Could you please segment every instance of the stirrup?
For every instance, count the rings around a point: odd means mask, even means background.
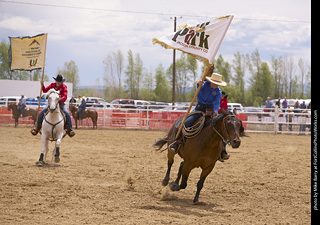
[[[66,133],[67,133],[69,137],[73,137],[75,134],[75,132],[69,127],[68,126]]]
[[[178,151],[180,146],[180,144],[176,143],[179,141],[175,141],[171,143],[168,147],[168,149],[174,153],[175,155]]]
[[[37,125],[35,126],[37,127],[35,127],[30,131],[32,135],[36,136],[39,132],[41,130],[41,126]]]

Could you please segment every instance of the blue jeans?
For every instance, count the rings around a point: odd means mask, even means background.
[[[71,117],[64,103],[59,103],[60,107],[65,114],[66,118],[67,125],[71,128],[72,128],[72,124]],[[48,106],[47,104],[39,114],[37,123],[41,126],[43,119],[44,115],[48,110]]]
[[[189,115],[185,121],[184,125],[186,126],[184,127],[191,127],[202,115],[201,113],[197,113],[195,114]],[[193,111],[200,111],[206,113],[206,109],[213,109],[213,106],[215,105],[207,105],[199,103],[198,103]],[[175,140],[179,140],[181,137],[182,136],[182,132],[180,132],[178,138]]]
[[[23,109],[27,106],[25,105],[20,105],[20,114],[23,115]]]
[[[84,108],[79,108],[79,110],[77,112],[79,119],[82,120],[82,112],[86,109]]]

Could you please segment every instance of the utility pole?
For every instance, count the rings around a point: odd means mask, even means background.
[[[173,73],[172,80],[172,109],[174,109],[175,101],[175,76],[176,72],[175,67],[175,63],[176,51],[177,50],[173,49],[173,64],[172,69],[173,67],[172,75]],[[174,20],[174,32],[176,32],[176,25],[177,17],[175,16],[176,17],[171,17],[169,18]],[[178,18],[182,18],[181,16]]]

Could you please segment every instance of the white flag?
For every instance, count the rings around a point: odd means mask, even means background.
[[[180,30],[165,36],[159,39],[153,38],[153,44],[159,44],[167,49],[174,49],[182,51],[191,55],[199,59],[207,64],[212,64],[215,56],[229,27],[233,18],[232,14],[227,16],[218,18],[212,21],[207,22],[193,26],[185,26]]]

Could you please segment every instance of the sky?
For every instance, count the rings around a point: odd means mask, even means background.
[[[80,86],[104,85],[104,60],[108,55],[120,49],[127,60],[127,53],[130,48],[134,54],[139,53],[145,68],[154,70],[160,63],[167,69],[172,62],[172,50],[167,50],[158,45],[152,45],[152,39],[161,37],[173,32],[173,22],[172,17],[177,16],[177,26],[198,24],[226,15],[234,15],[234,18],[224,39],[216,57],[221,53],[224,59],[232,63],[234,53],[239,52],[243,54],[251,53],[258,48],[262,60],[266,61],[270,60],[272,55],[277,57],[282,56],[293,57],[296,65],[301,57],[306,63],[311,64],[311,0],[222,0],[218,1],[214,0],[156,0],[93,0],[89,1],[79,0],[0,0],[0,40],[4,40],[9,44],[9,37],[32,36],[42,33],[48,33],[45,73],[51,78],[56,76],[58,69],[63,67],[64,63],[73,60],[79,68]]]

